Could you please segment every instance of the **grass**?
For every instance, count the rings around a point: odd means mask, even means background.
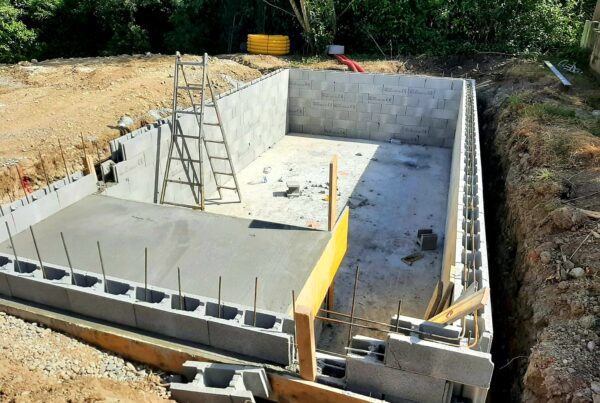
[[[537,104],[526,105],[523,109],[524,116],[547,121],[558,120],[567,121],[569,122],[577,120],[577,116],[574,110],[564,107],[547,103]]]
[[[555,174],[550,170],[546,168],[541,168],[543,169],[540,169],[537,175],[537,179],[542,180],[550,180],[554,178]]]

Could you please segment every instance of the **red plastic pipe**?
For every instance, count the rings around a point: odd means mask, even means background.
[[[357,62],[350,59],[346,56],[342,54],[337,54],[333,56],[341,63],[344,64],[354,72],[364,72],[364,68],[358,63]]]

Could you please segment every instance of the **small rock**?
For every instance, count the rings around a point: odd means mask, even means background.
[[[595,325],[596,321],[596,317],[593,315],[588,315],[581,317],[579,320],[581,326],[586,329],[592,329]]]
[[[583,277],[585,275],[585,271],[583,268],[579,267],[575,267],[569,272],[569,276],[576,279],[579,278]]]
[[[587,348],[591,353],[595,348],[595,342],[593,341],[589,341],[587,344]],[[599,392],[600,394],[600,391],[598,391]]]
[[[600,394],[600,382],[594,381],[590,383],[592,384],[590,385],[593,392],[596,393]]]
[[[130,371],[134,371],[136,370],[134,365],[132,363],[128,362],[126,364],[126,368]]]
[[[563,262],[563,268],[568,271],[573,269],[576,266],[571,261],[567,260],[568,261]]]
[[[543,251],[540,255],[540,259],[543,264],[548,264],[551,260],[551,253],[547,251]]]

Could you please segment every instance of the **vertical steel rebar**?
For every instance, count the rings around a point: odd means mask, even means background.
[[[41,162],[42,169],[45,179],[46,185],[50,193],[51,189],[49,181],[49,177],[48,177],[44,162],[41,152],[39,152],[40,164]]]
[[[222,280],[221,276],[219,276],[218,289],[218,318],[221,318],[221,292]]]
[[[102,274],[103,276],[104,288],[104,292],[106,293],[108,292],[108,288],[107,286],[105,270],[102,256],[101,249],[99,241],[97,241],[97,245]]]
[[[148,259],[147,246],[144,251],[144,301],[148,303],[148,288],[147,279],[148,263]]]
[[[347,346],[349,347],[351,342],[352,336],[352,331],[354,316],[355,302],[355,298],[357,289],[359,273],[359,267],[357,266],[356,270],[354,286],[353,290],[351,307],[350,322],[348,335]]]
[[[19,262],[16,249],[14,243],[10,229],[7,221],[5,221],[5,223],[11,246],[13,250],[13,253],[15,258],[15,262],[17,269],[19,273],[22,273]]]
[[[398,332],[399,328],[399,319],[401,308],[402,300],[399,300],[398,304],[396,320],[396,324],[395,331]]]
[[[67,165],[63,150],[62,145],[60,141],[60,139],[58,139],[58,143],[61,155],[65,169],[68,182],[71,183],[71,180]]]
[[[61,239],[62,241],[66,256],[68,264],[70,269],[71,275],[71,283],[75,285],[77,285],[77,283],[75,279],[73,268],[69,253],[67,247],[63,233],[64,232],[60,232]]]
[[[38,259],[40,264],[40,268],[42,272],[43,278],[45,279],[47,278],[44,266],[42,260],[37,243],[33,230],[33,229],[31,225],[29,227],[32,238]]]
[[[179,309],[182,310],[184,309],[184,303],[182,295],[181,286],[181,282],[180,269],[178,266],[177,268],[178,284],[179,302]]]
[[[15,166],[15,167],[19,181],[21,188],[28,204],[30,203],[27,192],[23,183],[23,179],[19,169],[18,170],[18,166]]]
[[[296,322],[295,317],[296,307],[295,292],[296,291],[292,290],[292,307],[293,311],[292,313],[292,317],[294,321],[294,342],[293,344],[294,348],[294,352],[295,352],[297,345],[297,341]]]
[[[256,323],[257,305],[257,295],[258,281],[258,277],[255,277],[254,297],[253,312],[253,326],[256,327]]]

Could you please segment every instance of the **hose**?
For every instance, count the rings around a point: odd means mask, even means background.
[[[336,54],[334,55],[333,55],[339,62],[345,65],[354,72],[358,72],[362,73],[365,72],[364,68],[357,62],[350,59],[346,56],[342,54]]]

